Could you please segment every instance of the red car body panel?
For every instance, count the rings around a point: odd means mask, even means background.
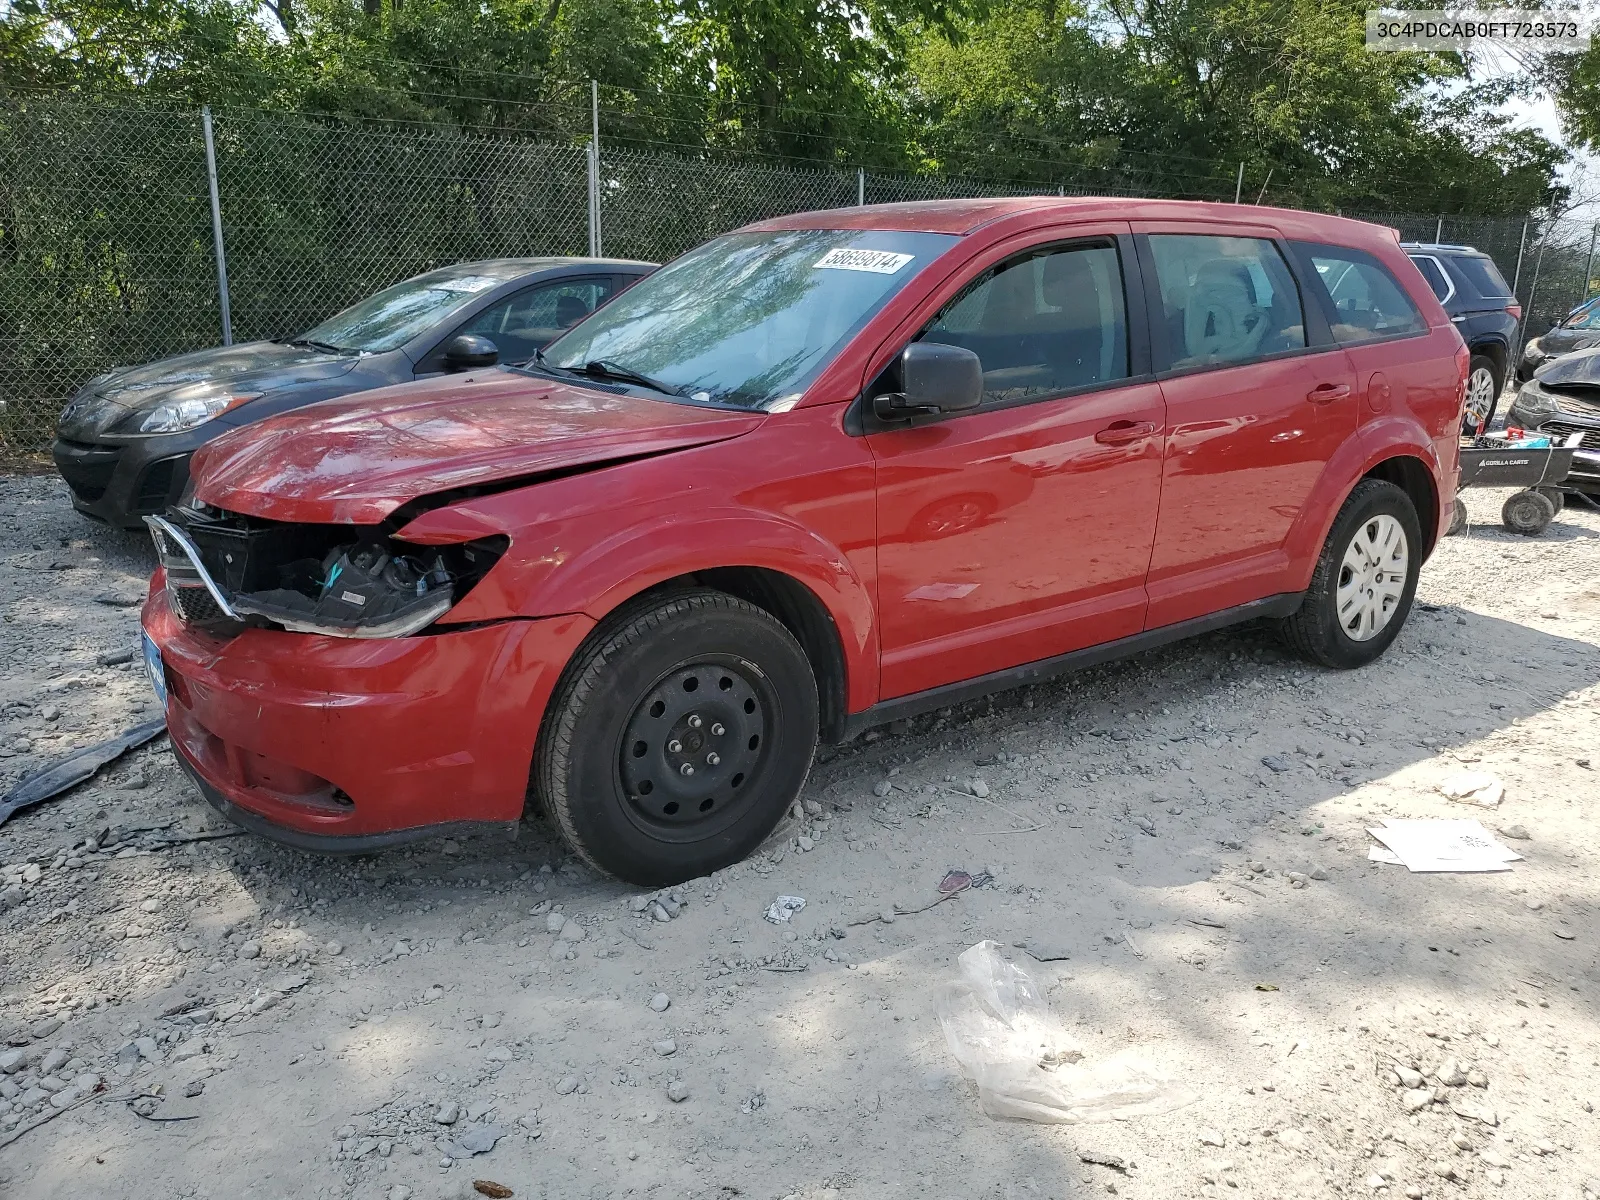
[[[374,524],[414,497],[513,477],[532,476],[620,458],[642,457],[737,436],[758,426],[764,416],[668,404],[565,385],[552,380],[487,372],[439,380],[424,380],[383,389],[375,404],[361,394],[301,409],[224,436],[209,444],[196,464],[197,496],[214,503],[214,480],[225,480],[225,508],[262,518],[322,523]]]
[[[235,807],[277,826],[318,837],[361,838],[448,821],[515,822],[523,811],[537,721],[564,663],[594,625],[588,617],[570,616],[535,622],[516,621],[425,637],[363,641],[252,629],[227,642],[190,630],[175,616],[166,599],[164,577],[157,573],[143,611],[143,628],[162,647],[169,683],[167,714],[172,743],[186,767]]]
[[[1422,516],[1430,546],[1448,524],[1467,354],[1458,334],[1390,230],[1315,214],[1222,205],[1043,197],[898,205],[781,217],[751,229],[888,229],[959,234],[960,239],[897,292],[836,355],[789,412],[737,412],[603,392],[501,371],[407,385],[301,410],[215,442],[195,468],[198,498],[221,509],[289,522],[375,524],[426,497],[396,534],[406,542],[444,545],[504,534],[511,545],[483,580],[424,636],[369,642],[251,629],[228,643],[189,631],[170,611],[157,576],[143,623],[166,657],[174,745],[213,794],[269,824],[310,837],[361,837],[458,820],[512,821],[520,814],[541,719],[561,671],[596,624],[642,590],[688,575],[750,567],[803,587],[825,614],[840,655],[842,710],[859,717],[881,704],[1305,589],[1337,510],[1364,473],[1402,458],[1426,473],[1435,502]],[[1401,281],[1430,328],[1422,335],[1310,350],[1235,367],[1130,379],[1112,387],[867,434],[847,426],[852,403],[908,340],[979,271],[1030,246],[1076,237],[1200,232],[1336,243],[1373,254]],[[335,787],[354,804],[345,810],[324,794]]]

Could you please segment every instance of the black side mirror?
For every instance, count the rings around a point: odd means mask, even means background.
[[[983,371],[979,356],[966,348],[930,342],[916,342],[907,346],[901,356],[903,392],[878,395],[873,402],[875,414],[884,421],[906,421],[973,409],[981,404],[983,393]]]
[[[473,334],[461,334],[451,339],[445,346],[445,358],[447,364],[453,371],[492,366],[498,361],[499,351],[494,342],[485,336]]]

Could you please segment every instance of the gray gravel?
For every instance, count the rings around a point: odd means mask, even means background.
[[[1596,775],[1600,735],[1600,512],[1570,508],[1541,539],[1512,538],[1494,525],[1503,494],[1467,493],[1478,527],[1445,543],[1424,570],[1419,610],[1389,656],[1366,671],[1334,675],[1295,663],[1258,629],[1237,630],[873,733],[821,757],[796,814],[750,863],[650,896],[591,875],[535,820],[513,840],[461,838],[358,859],[317,859],[228,833],[156,742],[0,829],[0,1140],[0,1196],[437,1198],[493,1178],[524,1196],[982,1197],[1377,1196],[1571,1198],[1600,1176]],[[148,552],[142,540],[95,528],[73,515],[52,478],[0,479],[0,784],[155,713],[134,647]],[[988,936],[1030,971],[1091,1061],[1126,1048],[1160,1061],[1201,1099],[1169,1115],[1107,1125],[1049,1127],[987,1120],[958,1076],[931,1008],[961,949]],[[1383,817],[1477,817],[1526,857],[1505,874],[1426,876],[1368,862],[1366,826]],[[1506,799],[1493,811],[1448,802],[1436,786],[1464,764],[1504,780]],[[761,919],[776,894],[807,898],[787,925]],[[928,908],[952,868],[983,884]]]

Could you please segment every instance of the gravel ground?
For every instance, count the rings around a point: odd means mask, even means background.
[[[471,1180],[496,1180],[521,1197],[1000,1197],[1582,1196],[1600,1194],[1596,766],[1600,764],[1600,511],[1571,508],[1538,540],[1501,533],[1496,492],[1466,493],[1477,526],[1444,544],[1423,572],[1418,609],[1392,651],[1372,669],[1334,675],[1290,661],[1262,630],[1240,629],[870,735],[818,762],[801,812],[756,859],[660,896],[658,906],[570,861],[546,827],[526,821],[518,838],[447,841],[350,861],[310,857],[231,833],[181,776],[162,740],[0,828],[0,1070],[0,1195],[22,1197],[474,1197]],[[60,754],[157,715],[132,646],[150,556],[142,540],[93,528],[73,515],[55,479],[0,477],[0,788]],[[988,937],[1029,968],[1090,1061],[1131,1049],[1160,1064],[1199,1099],[1178,1111],[1109,1124],[1037,1125],[986,1118],[943,1043],[932,1002],[962,949]],[[1478,816],[1526,857],[1504,874],[1420,875],[1367,861],[1367,825],[1384,816]],[[1493,812],[1448,801],[1434,789],[1464,762],[1503,778],[1506,800]],[[953,867],[993,880],[918,913]],[[760,915],[779,894],[808,900],[787,926]],[[1017,944],[1071,955],[1036,963]]]

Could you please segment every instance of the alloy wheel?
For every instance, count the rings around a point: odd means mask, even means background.
[[[1386,513],[1372,516],[1358,527],[1342,558],[1336,592],[1336,605],[1339,624],[1353,641],[1368,641],[1387,626],[1399,607],[1406,584],[1409,561],[1409,545],[1404,529],[1396,518]]]
[[[1467,420],[1475,433],[1491,409],[1495,396],[1495,386],[1493,373],[1488,367],[1479,367],[1470,373],[1467,388],[1467,394],[1465,406]]]

